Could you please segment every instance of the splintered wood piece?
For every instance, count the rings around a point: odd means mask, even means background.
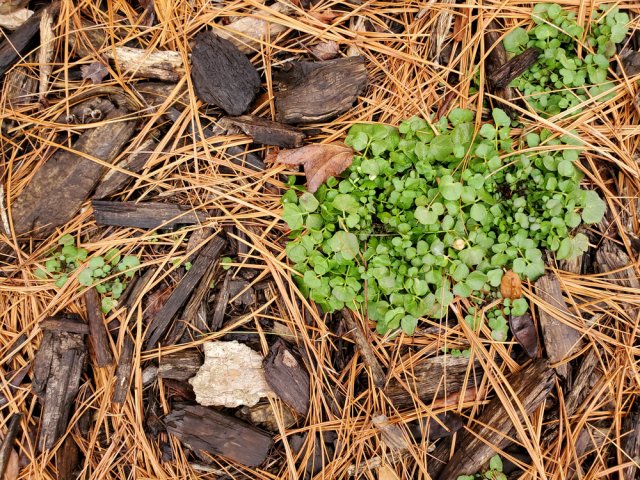
[[[4,478],[5,472],[7,468],[11,454],[14,451],[13,446],[19,430],[22,413],[13,413],[7,423],[7,430],[0,445],[0,479]]]
[[[475,473],[495,454],[495,448],[502,449],[510,442],[509,437],[517,436],[515,427],[500,398],[496,396],[490,402],[479,417],[473,430],[463,433],[460,442],[456,444],[455,452],[446,466],[439,474],[434,477],[440,480],[456,480],[459,475]],[[554,373],[546,360],[539,360],[522,369],[508,376],[507,379],[521,404],[526,415],[530,414],[540,406],[547,396],[554,383]]]
[[[269,385],[276,394],[289,406],[302,416],[306,416],[309,410],[310,398],[310,384],[309,375],[305,368],[301,365],[301,361],[288,349],[282,340],[278,340],[270,349],[268,356],[263,360],[263,367],[266,380]]]
[[[385,389],[385,394],[395,407],[409,407],[415,405],[415,397],[428,404],[439,398],[461,391],[465,385],[465,379],[469,370],[466,388],[472,388],[479,385],[479,364],[470,364],[469,358],[461,357],[454,357],[450,355],[439,355],[439,356],[426,359],[409,368],[403,368],[399,378],[392,377]]]
[[[214,263],[220,255],[225,244],[224,240],[216,236],[208,244],[203,247],[198,255],[192,263],[192,268],[186,273],[158,313],[151,319],[150,324],[145,337],[147,347],[155,346],[159,342],[177,313],[191,295],[195,287],[205,274],[212,263]]]
[[[108,333],[105,325],[101,308],[101,304],[99,296],[95,288],[91,288],[86,291],[84,297],[87,310],[87,315],[89,327],[89,339],[95,361],[96,366],[100,368],[108,366],[113,363],[113,358],[110,346]]]
[[[620,63],[621,69],[619,65],[617,69],[617,74],[621,76],[624,71],[625,76],[631,77],[637,75],[640,71],[640,52],[634,50],[630,50],[623,54]]]
[[[154,202],[146,202],[142,203],[93,200],[92,204],[97,225],[103,225],[129,227],[148,229],[164,228],[168,229],[180,225],[192,225],[206,221],[206,214],[193,211],[188,207],[174,204]]]
[[[15,201],[12,208],[13,224],[16,234],[21,235],[33,230],[43,235],[72,219],[93,190],[104,170],[104,166],[82,156],[86,155],[110,163],[115,159],[133,134],[136,125],[136,121],[117,121],[104,123],[94,128],[86,130],[73,145],[73,151],[60,149],[43,165],[37,171],[28,185]],[[106,116],[106,120],[121,117],[127,114],[127,110],[115,109]]]
[[[192,450],[227,457],[244,465],[253,467],[258,466],[264,462],[273,443],[269,435],[242,421],[202,406],[188,406],[181,410],[175,410],[166,417],[167,431],[175,436],[185,445]]]
[[[387,416],[383,414],[377,414],[372,417],[372,422],[374,426],[380,433],[381,439],[391,451],[403,452],[409,449],[408,434],[402,426],[390,422]]]
[[[500,27],[496,21],[492,20],[486,27],[484,35],[484,40],[485,50],[489,52],[486,60],[485,71],[490,72],[498,69],[508,61],[507,53],[500,39],[501,35],[499,32]],[[499,98],[503,100],[498,102],[500,107],[506,111],[513,119],[518,115],[513,108],[508,105],[514,102],[517,97],[516,89],[508,86],[501,88],[492,88],[493,93]]]
[[[630,457],[635,463],[640,456],[640,411],[636,406],[635,410],[630,413],[623,421],[623,433],[628,433],[623,441],[622,447],[625,455],[622,459],[623,462],[627,462]],[[638,478],[636,475],[638,468],[636,465],[630,465],[623,470],[623,480],[633,480]]]
[[[37,86],[37,81],[30,73],[26,67],[18,66],[7,73],[5,79],[6,89],[6,97],[7,101],[12,107],[16,107],[34,102],[37,98],[36,92]]]
[[[126,332],[123,341],[122,349],[118,359],[118,363],[115,374],[115,384],[112,396],[112,402],[118,404],[123,404],[125,401],[129,391],[132,372],[133,370],[133,357],[135,349],[134,341],[133,340],[128,332]]]
[[[198,34],[195,38],[195,45],[191,59],[192,64],[191,73],[196,95],[204,102],[218,106],[231,115],[240,115],[244,113],[253,101],[260,87],[260,77],[257,71],[245,55],[238,50],[231,42],[218,36],[210,31],[205,31]]]
[[[84,334],[61,331],[51,331],[45,330],[34,361],[32,387],[42,404],[41,424],[38,445],[40,451],[51,449],[65,430],[75,396],[78,392],[83,365],[87,350]]]
[[[202,354],[196,349],[189,349],[162,356],[159,363],[158,377],[165,379],[170,379],[184,381],[194,377],[204,362]]]
[[[300,124],[318,122],[332,118],[350,109],[357,98],[367,85],[367,74],[364,57],[349,57],[314,63],[310,62],[300,62],[292,64],[292,69],[282,74],[280,79],[286,88],[276,94],[276,115],[278,120],[287,123]]]
[[[7,388],[13,393],[20,385],[24,379],[31,368],[32,367],[28,364],[20,369],[9,372],[6,376],[9,380],[5,383],[0,386],[0,408],[4,406],[8,403],[8,399],[3,392],[5,392]]]
[[[451,436],[465,426],[461,416],[453,412],[445,412],[433,417],[421,418],[413,422],[409,426],[410,430],[413,436],[419,441],[426,435],[429,442],[433,442],[438,439]]]
[[[210,328],[213,332],[217,331],[222,327],[226,310],[230,297],[230,284],[233,273],[230,269],[226,274],[222,285],[216,297],[213,315],[212,318]]]
[[[85,323],[79,322],[75,316],[61,315],[58,316],[50,317],[40,322],[40,328],[44,331],[62,331],[72,333],[89,334],[89,326]]]
[[[600,273],[606,273],[607,278],[618,285],[636,289],[640,289],[640,280],[638,279],[631,261],[628,255],[623,251],[613,242],[609,240],[605,240],[596,252],[596,267]]]
[[[158,145],[156,141],[151,138],[149,138],[144,141],[130,154],[123,160],[115,165],[118,167],[136,173],[140,172],[145,166],[150,157]],[[114,169],[109,169],[98,185],[94,194],[93,198],[100,199],[107,197],[117,192],[130,181],[133,177],[130,175]]]
[[[41,97],[45,97],[48,93],[49,81],[53,66],[52,64],[55,57],[54,13],[49,9],[45,9],[42,13],[39,26],[40,34],[40,47],[38,53],[39,75],[39,93]]]
[[[382,368],[371,346],[371,343],[359,325],[353,317],[352,312],[345,308],[341,312],[344,320],[351,336],[355,343],[357,348],[362,356],[364,363],[368,366],[370,375],[374,384],[379,388],[384,388],[386,381],[386,377]]]
[[[78,476],[76,470],[78,467],[80,460],[80,451],[75,441],[72,436],[68,436],[64,441],[60,449],[56,453],[56,458],[57,480],[77,480]]]
[[[0,44],[0,75],[2,75],[16,62],[25,51],[31,41],[39,31],[40,23],[40,18],[42,10],[32,16],[10,35],[6,37],[4,41]]]
[[[487,78],[492,83],[495,88],[505,88],[515,79],[531,67],[535,63],[542,52],[542,50],[536,47],[531,47],[520,54],[515,56],[502,65],[498,68],[489,72]]]
[[[536,293],[543,300],[538,305],[538,311],[543,334],[543,338],[548,358],[554,364],[562,361],[580,348],[582,344],[581,336],[578,331],[560,320],[562,316],[568,317],[572,315],[563,298],[559,281],[554,274],[548,273],[537,280],[535,284]],[[566,380],[570,372],[570,366],[566,363],[556,367],[557,373]]]
[[[228,131],[233,130],[237,130],[252,138],[255,143],[266,145],[272,145],[287,148],[296,148],[302,146],[305,135],[301,130],[279,122],[275,122],[252,115],[244,115],[237,117],[225,117],[219,122],[221,127]]]
[[[127,77],[154,79],[169,82],[177,82],[185,73],[183,58],[180,52],[163,50],[150,51],[143,49],[120,46],[113,49],[106,49],[104,53],[107,57],[113,61],[117,69],[121,71]]]

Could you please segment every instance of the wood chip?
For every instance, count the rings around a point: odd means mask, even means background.
[[[215,262],[220,255],[225,244],[224,240],[216,236],[206,245],[202,249],[192,264],[192,268],[187,272],[160,310],[154,317],[151,322],[145,336],[147,348],[154,346],[159,342],[177,313],[190,296],[194,288],[205,274],[211,263]]]
[[[509,321],[510,329],[515,339],[523,348],[529,358],[534,358],[537,356],[538,346],[538,339],[537,330],[530,314],[526,313],[521,316],[509,316]]]
[[[277,340],[274,345],[270,348],[269,355],[264,359],[263,366],[266,380],[270,387],[281,399],[301,416],[306,416],[308,412],[310,403],[310,385],[309,374],[303,366],[301,361],[287,347],[282,340]]]
[[[18,28],[24,24],[34,13],[33,11],[26,8],[22,8],[6,14],[0,14],[0,27],[10,30],[14,30]]]
[[[84,334],[61,331],[51,331],[45,330],[34,361],[32,388],[43,404],[38,444],[39,451],[43,451],[51,449],[66,429],[75,396],[78,392],[83,365],[87,349]]]
[[[536,293],[543,300],[538,305],[539,318],[542,328],[543,338],[548,358],[552,363],[557,364],[581,348],[582,342],[580,333],[575,329],[562,321],[560,317],[573,317],[563,297],[559,281],[554,274],[548,273],[537,280],[535,284]],[[565,379],[569,379],[570,366],[566,363],[556,367],[557,373]]]
[[[531,47],[520,54],[513,57],[498,68],[489,72],[487,76],[488,79],[496,89],[503,89],[509,85],[513,80],[517,78],[534,64],[543,51],[536,47]]]
[[[248,466],[258,466],[264,462],[273,443],[269,435],[237,419],[207,408],[199,406],[188,406],[181,410],[176,410],[166,417],[167,431],[178,438],[187,447],[197,452],[205,452],[215,455],[221,455]]]
[[[118,363],[115,374],[115,384],[112,396],[112,402],[116,404],[123,404],[125,401],[129,392],[131,377],[133,370],[133,358],[135,350],[135,344],[128,331],[126,332],[124,337],[121,351],[118,359]]]
[[[345,308],[341,312],[349,333],[353,339],[365,363],[369,370],[369,374],[375,386],[379,388],[384,388],[386,381],[386,377],[382,368],[374,352],[369,340],[359,324],[355,320],[351,312]]]
[[[120,46],[113,49],[105,49],[105,56],[113,61],[116,70],[122,73],[129,81],[133,78],[139,78],[154,79],[169,82],[177,82],[184,76],[185,71],[182,53],[176,51],[162,50],[152,51],[136,48]]]
[[[624,438],[622,447],[625,454],[622,460],[626,463],[630,458],[636,465],[630,465],[623,470],[623,480],[632,480],[637,479],[638,466],[635,466],[639,463],[640,455],[640,411],[637,406],[623,421],[623,426],[622,433],[627,435]]]
[[[489,72],[497,70],[508,61],[507,54],[501,40],[501,28],[494,19],[486,25],[484,32],[484,50],[489,52],[486,59],[485,71]],[[516,111],[510,106],[517,98],[517,91],[508,85],[502,88],[491,88],[493,94],[501,100],[498,100],[498,106],[503,109],[514,119],[517,115]]]
[[[6,74],[5,79],[7,101],[12,107],[16,107],[33,103],[37,98],[36,92],[37,86],[37,81],[30,72],[28,68],[19,66],[14,68]]]
[[[409,450],[408,433],[398,424],[390,423],[388,417],[383,414],[377,414],[372,417],[373,424],[380,433],[381,439],[390,450],[398,452],[403,452]]]
[[[49,85],[49,80],[53,67],[53,63],[55,55],[54,13],[49,9],[45,9],[41,16],[39,28],[40,32],[40,47],[38,53],[39,75],[39,93],[41,97],[47,96]]]
[[[465,380],[468,376],[466,387],[471,388],[479,385],[479,378],[475,378],[481,371],[478,364],[470,364],[469,358],[461,357],[454,357],[450,355],[438,355],[440,356],[425,359],[411,367],[402,367],[399,379],[392,375],[385,389],[385,394],[396,408],[414,406],[416,397],[428,405],[436,399],[443,398],[451,394],[461,391],[465,385]]]
[[[163,355],[159,361],[158,377],[165,379],[172,379],[181,381],[185,381],[193,377],[201,367],[203,363],[203,355],[196,349],[185,349],[171,354]]]
[[[19,430],[22,417],[22,413],[12,413],[7,423],[7,430],[0,446],[0,478],[4,478],[5,480],[17,478],[15,471],[15,460],[11,460],[12,455],[17,457],[17,456],[13,447]]]
[[[2,75],[18,60],[28,47],[31,41],[39,31],[41,11],[37,14],[33,15],[23,23],[0,44],[0,75]]]
[[[509,437],[517,436],[515,427],[500,398],[496,396],[486,407],[475,423],[472,431],[465,432],[456,446],[455,452],[446,466],[435,478],[442,480],[455,480],[459,475],[476,473],[495,453],[495,449],[501,449],[510,443]],[[508,376],[507,379],[528,416],[540,406],[547,396],[554,383],[554,373],[546,360],[539,360],[519,371]]]
[[[260,79],[259,74],[244,54],[243,54],[230,42],[209,31],[198,33],[195,39],[195,45],[191,59],[192,63],[191,74],[197,96],[204,102],[218,106],[231,115],[241,115],[247,110],[254,99],[260,87]]]
[[[93,287],[86,291],[84,297],[87,311],[87,315],[89,327],[89,338],[95,365],[99,368],[110,366],[113,362],[113,356],[111,350],[108,333],[104,322],[99,295]]]
[[[309,48],[310,53],[318,60],[323,61],[329,60],[334,58],[338,56],[339,52],[339,44],[334,41],[328,41],[326,42],[321,42],[314,45]]]
[[[330,119],[350,109],[367,84],[367,74],[364,57],[349,57],[313,63],[309,62],[302,62],[291,64],[290,70],[279,75],[279,82],[283,84],[285,88],[276,94],[276,116],[278,120],[287,123],[300,124],[318,122]]]
[[[252,138],[254,142],[265,145],[272,145],[287,148],[296,148],[302,146],[305,134],[300,130],[285,124],[268,120],[252,115],[244,115],[237,117],[225,117],[220,122],[220,126],[233,134],[233,130],[239,131]]]
[[[16,234],[21,235],[33,230],[42,235],[50,232],[56,227],[64,224],[75,216],[83,203],[89,196],[102,176],[105,167],[85,157],[85,155],[110,163],[115,159],[133,134],[136,125],[136,121],[117,121],[104,123],[84,131],[74,144],[72,151],[60,150],[37,170],[30,182],[14,202],[12,210],[13,224]],[[106,120],[114,119],[124,116],[128,111],[119,108],[107,113]]]
[[[97,225],[104,225],[150,229],[162,228],[169,229],[179,225],[192,225],[206,221],[206,215],[201,212],[195,212],[188,207],[169,203],[151,202],[138,203],[134,202],[123,202],[99,200],[93,200],[92,204]]]

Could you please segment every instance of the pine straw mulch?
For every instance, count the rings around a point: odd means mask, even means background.
[[[234,163],[224,151],[231,146],[247,147],[261,156],[270,151],[241,136],[202,138],[191,133],[216,121],[221,112],[200,104],[194,95],[187,70],[161,107],[140,111],[142,122],[131,144],[139,143],[153,126],[163,133],[147,169],[112,199],[174,201],[208,214],[205,223],[170,232],[96,226],[89,201],[78,217],[46,238],[0,237],[10,248],[0,281],[0,384],[7,401],[0,412],[0,431],[13,411],[24,413],[17,442],[21,465],[20,478],[59,478],[55,467],[63,440],[51,452],[36,453],[39,406],[27,380],[13,392],[6,386],[10,373],[32,363],[41,339],[40,321],[59,312],[85,313],[82,288],[70,281],[62,290],[32,274],[63,234],[72,233],[91,254],[104,254],[111,246],[142,258],[143,268],[160,267],[145,296],[130,309],[117,308],[105,321],[133,319],[135,344],[132,390],[123,406],[111,403],[115,367],[86,368],[65,437],[72,436],[79,449],[81,478],[303,478],[307,462],[317,449],[327,455],[319,478],[427,478],[431,447],[425,438],[413,442],[404,454],[394,454],[372,423],[373,414],[384,413],[392,423],[404,426],[446,411],[458,412],[470,429],[496,389],[508,392],[504,376],[521,368],[511,355],[518,348],[514,342],[499,344],[468,330],[454,319],[422,323],[414,337],[384,338],[370,333],[372,348],[390,379],[448,348],[470,348],[483,367],[481,389],[437,404],[415,398],[413,407],[398,408],[375,386],[338,317],[322,314],[297,292],[283,250],[288,230],[279,217],[285,167],[271,165],[262,173]],[[413,115],[427,116],[456,107],[485,108],[494,100],[485,87],[482,63],[487,46],[477,25],[499,18],[508,29],[526,21],[533,2],[504,1],[457,4],[452,1],[385,1],[343,2],[320,0],[311,7],[294,6],[289,14],[278,13],[258,0],[154,0],[155,21],[151,27],[137,2],[84,0],[79,2],[63,1],[55,29],[55,61],[46,98],[13,108],[7,101],[7,84],[2,93],[2,183],[7,206],[17,198],[65,127],[54,121],[80,98],[98,94],[108,87],[127,89],[141,83],[112,63],[103,83],[96,85],[79,77],[79,67],[96,61],[100,52],[78,57],[67,41],[85,18],[105,30],[109,41],[104,50],[124,44],[155,50],[175,50],[186,60],[196,32],[250,15],[267,17],[278,34],[259,44],[249,58],[262,75],[263,90],[251,113],[272,119],[274,114],[273,72],[293,59],[310,59],[309,48],[318,42],[336,41],[342,54],[358,52],[366,58],[370,84],[351,110],[330,122],[305,126],[311,143],[338,140],[354,122],[376,121],[394,124]],[[621,451],[625,436],[623,421],[636,406],[640,383],[638,335],[640,302],[639,290],[593,270],[593,254],[607,238],[628,254],[630,268],[620,276],[634,279],[638,276],[637,200],[640,189],[637,83],[619,77],[621,87],[613,100],[589,103],[577,116],[546,119],[521,109],[523,126],[544,125],[556,133],[575,129],[588,144],[582,164],[588,182],[605,194],[609,210],[605,221],[588,229],[592,244],[582,273],[569,273],[552,262],[548,268],[558,276],[571,313],[570,323],[583,335],[584,348],[569,360],[575,367],[593,350],[604,375],[575,413],[567,417],[564,404],[568,393],[560,379],[544,404],[556,413],[546,417],[544,405],[533,413],[513,443],[527,446],[503,454],[519,467],[513,478],[565,478],[577,469],[582,478],[615,478],[631,460]],[[280,408],[275,408],[281,429],[273,435],[277,445],[265,465],[251,469],[216,456],[207,468],[157,423],[184,397],[160,378],[143,387],[142,372],[168,354],[200,347],[204,341],[237,338],[266,353],[274,338],[274,321],[285,325],[304,356],[311,376],[311,406],[308,416],[286,429]],[[172,262],[186,259],[188,239],[207,228],[225,231],[234,275],[262,288],[256,303],[245,307],[232,301],[223,328],[184,344],[148,350],[141,347],[146,307],[175,283],[183,271]],[[185,85],[192,94],[174,123],[162,116]],[[13,68],[24,68],[35,79],[40,76],[36,50]],[[599,2],[571,1],[562,4],[575,9],[583,20]],[[578,456],[576,442],[584,429],[595,446]],[[111,346],[115,357],[120,356],[124,335],[116,334]],[[297,454],[288,443],[294,433],[306,440]],[[525,293],[535,306],[541,301],[526,284]],[[509,417],[517,418],[516,405],[505,403]],[[634,17],[640,10],[635,2],[624,3]],[[479,92],[468,93],[478,71]],[[554,422],[558,436],[542,436]],[[214,284],[219,286],[226,273],[219,268]],[[637,16],[631,28],[640,29]]]

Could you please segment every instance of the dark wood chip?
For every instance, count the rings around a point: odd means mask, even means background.
[[[132,136],[136,125],[136,121],[115,121],[101,124],[84,132],[73,145],[73,150],[79,153],[60,149],[38,169],[30,182],[14,203],[12,208],[13,224],[16,234],[21,235],[31,231],[43,234],[49,233],[56,227],[64,224],[73,218],[79,210],[82,204],[89,196],[102,176],[104,170],[103,166],[83,156],[85,154],[108,163],[114,160]],[[115,119],[126,114],[127,110],[115,109],[107,115],[107,119]]]
[[[225,278],[221,287],[217,294],[213,313],[210,325],[211,331],[217,331],[223,326],[226,309],[228,305],[230,297],[230,293],[229,286],[233,272],[229,269],[225,276]]]
[[[268,356],[263,360],[263,365],[266,381],[272,389],[282,400],[299,414],[303,416],[307,415],[309,409],[310,399],[310,384],[309,375],[299,359],[290,351],[282,340],[278,340],[270,349]]]
[[[0,75],[3,75],[21,56],[28,48],[33,38],[38,34],[40,26],[40,21],[42,10],[32,16],[24,23],[12,33],[4,39],[0,46]]]
[[[179,225],[193,225],[206,220],[206,215],[201,212],[194,212],[188,207],[174,204],[154,202],[145,202],[141,203],[98,200],[93,200],[92,203],[97,224],[102,225],[129,227],[148,229],[164,228],[169,229]]]
[[[544,343],[549,360],[554,364],[562,361],[580,348],[582,344],[581,335],[577,330],[559,319],[558,311],[565,317],[573,317],[563,297],[560,283],[554,274],[548,273],[537,280],[535,284],[536,294],[544,301],[538,304],[538,310],[543,336]],[[563,379],[569,379],[570,366],[566,363],[556,367],[557,372]],[[551,307],[544,308],[543,304]]]
[[[134,342],[128,331],[126,332],[124,337],[121,351],[118,359],[118,363],[115,374],[115,384],[112,396],[112,402],[116,404],[123,404],[125,401],[130,389],[130,383],[133,370],[133,359],[135,348]]]
[[[220,37],[210,31],[205,31],[198,34],[195,38],[195,45],[191,58],[192,65],[191,74],[196,94],[205,103],[216,105],[231,115],[241,115],[247,110],[254,99],[260,87],[260,77],[257,71],[245,55],[229,41]]]
[[[77,480],[79,476],[78,468],[80,467],[80,451],[77,444],[72,436],[68,436],[64,441],[61,448],[56,453],[57,480]]]
[[[624,72],[625,75],[629,77],[637,75],[640,71],[640,52],[634,50],[630,50],[623,55],[620,61],[620,64],[622,68],[618,67],[617,70],[618,75],[620,75]]]
[[[192,264],[192,268],[187,272],[178,285],[173,291],[159,312],[152,318],[145,337],[147,348],[154,346],[160,341],[169,326],[171,322],[193,292],[195,288],[207,271],[212,263],[216,261],[221,254],[222,250],[225,245],[225,241],[221,238],[216,236],[206,245],[202,249]]]
[[[429,442],[433,442],[438,439],[449,437],[464,427],[464,422],[460,416],[454,412],[445,412],[432,417],[422,418],[410,423],[409,426],[410,431],[414,438],[419,442],[426,436]]]
[[[66,429],[75,396],[78,392],[83,365],[87,349],[84,334],[61,331],[45,331],[34,360],[32,388],[43,404],[38,444],[38,449],[42,451],[51,449]]]
[[[416,396],[428,405],[434,400],[459,392],[465,387],[465,380],[468,376],[466,388],[476,387],[479,383],[479,375],[481,371],[478,364],[470,364],[469,358],[461,357],[454,357],[450,355],[439,355],[439,356],[426,359],[410,367],[403,368],[399,379],[395,376],[390,378],[389,382],[385,389],[385,394],[395,407],[414,407]]]
[[[330,119],[350,109],[359,95],[367,85],[367,74],[364,57],[349,57],[321,62],[302,62],[291,64],[290,70],[282,73],[279,77],[280,83],[286,88],[276,94],[276,115],[278,120],[286,123],[299,124],[318,122]]]
[[[22,418],[22,413],[12,413],[7,423],[7,431],[4,433],[4,437],[0,445],[0,478],[4,478],[5,473],[11,453],[15,450],[13,448],[20,426],[20,422]]]
[[[629,458],[636,462],[640,456],[640,410],[637,405],[632,412],[624,418],[622,433],[627,435],[624,438],[622,446],[623,450],[626,455],[623,459],[623,462],[627,462]],[[623,470],[623,480],[633,480],[638,478],[637,473],[639,468],[635,465],[630,465]]]
[[[488,53],[485,65],[485,72],[491,72],[497,70],[508,61],[507,53],[500,39],[501,35],[500,31],[501,29],[497,22],[493,19],[486,27],[484,35],[484,43],[485,49]],[[500,88],[494,87],[490,85],[492,93],[501,100],[497,102],[499,108],[503,108],[508,115],[512,118],[516,118],[518,114],[510,105],[517,99],[517,93],[514,88],[507,86]]]
[[[301,130],[279,122],[275,122],[252,115],[244,115],[237,117],[229,117],[223,118],[220,122],[221,127],[225,128],[229,132],[235,130],[243,133],[252,138],[255,143],[266,145],[272,145],[287,148],[296,148],[302,146],[305,135]]]
[[[536,327],[530,314],[526,313],[521,316],[509,316],[510,329],[515,339],[523,348],[529,358],[534,358],[537,356],[538,346],[538,336]]]
[[[509,437],[517,437],[515,427],[500,398],[496,395],[485,408],[470,431],[465,431],[456,447],[455,452],[446,466],[434,478],[441,480],[456,480],[460,475],[476,473],[495,453],[495,448],[503,448],[510,443]],[[540,360],[530,364],[522,370],[508,376],[507,379],[524,409],[524,414],[529,415],[540,406],[547,396],[554,383],[554,373],[547,360]]]
[[[86,323],[79,321],[77,316],[65,315],[57,315],[59,316],[50,317],[40,322],[40,328],[44,331],[60,331],[83,334],[89,334],[89,327]]]
[[[115,165],[120,168],[136,173],[143,170],[148,160],[157,147],[157,143],[153,138],[148,138],[137,148],[123,160]],[[124,187],[133,177],[130,175],[114,169],[109,169],[97,187],[93,198],[98,199],[104,198],[116,193]]]
[[[17,370],[12,371],[5,375],[7,379],[8,377],[8,381],[3,383],[0,387],[0,408],[4,406],[8,403],[8,399],[3,392],[5,392],[7,387],[13,393],[18,388],[25,378],[27,374],[31,369],[31,366],[28,364],[23,367]]]
[[[164,355],[160,358],[158,373],[158,377],[165,379],[169,379],[185,381],[193,377],[198,371],[204,362],[202,354],[196,349],[187,349],[172,354]]]
[[[87,310],[87,315],[89,327],[89,338],[95,363],[97,367],[102,368],[113,364],[113,357],[109,341],[109,336],[105,325],[101,308],[101,304],[99,296],[95,288],[91,288],[86,291],[84,297]]]
[[[515,79],[531,67],[535,63],[542,52],[542,50],[536,47],[531,47],[520,54],[513,57],[498,68],[489,72],[488,75],[488,80],[492,83],[495,88],[505,88]]]
[[[264,462],[274,442],[269,435],[242,421],[202,406],[188,406],[183,409],[174,411],[166,417],[166,423],[167,431],[175,436],[186,446],[195,451],[224,456],[247,466],[258,466]]]
[[[379,388],[384,388],[386,381],[386,376],[374,352],[369,340],[359,324],[355,320],[351,312],[345,308],[341,312],[349,333],[353,339],[365,363],[369,369],[369,373],[374,384]]]

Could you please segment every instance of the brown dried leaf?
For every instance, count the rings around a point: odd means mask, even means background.
[[[509,271],[504,274],[501,282],[500,289],[503,298],[516,299],[521,298],[522,294],[522,284],[519,275],[512,271]]]
[[[308,12],[309,15],[319,21],[325,24],[330,24],[334,19],[338,18],[341,14],[337,12],[330,10],[325,10],[321,12],[313,11]]]
[[[147,322],[156,317],[158,313],[163,307],[169,297],[173,291],[173,288],[170,286],[166,286],[166,287],[156,290],[147,297],[146,307],[143,313],[143,318],[145,322]]]
[[[89,79],[91,80],[93,84],[97,84],[101,83],[104,78],[108,75],[108,70],[105,65],[101,62],[94,62],[88,65],[84,65],[81,67],[82,77],[84,80]]]
[[[307,182],[307,190],[312,193],[316,191],[328,178],[337,176],[350,166],[352,162],[354,153],[352,149],[339,142],[328,144],[315,144],[309,145],[296,149],[280,150],[275,157],[270,160],[275,162],[292,165],[303,165]]]
[[[509,317],[510,328],[514,337],[523,348],[529,357],[533,358],[536,356],[538,348],[538,337],[536,329],[530,314],[526,313],[523,316]]]
[[[339,46],[337,42],[333,41],[328,41],[326,42],[322,42],[310,47],[310,53],[317,59],[322,61],[331,59],[335,58],[338,54],[339,50]]]

